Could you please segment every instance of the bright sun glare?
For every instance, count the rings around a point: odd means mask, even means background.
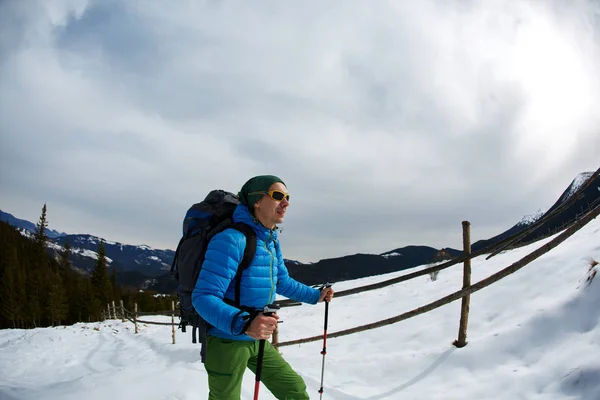
[[[541,15],[520,28],[516,40],[513,63],[513,72],[525,92],[527,106],[519,130],[518,147],[520,152],[529,153],[539,151],[543,161],[557,166],[573,149],[579,129],[584,126],[586,117],[590,115],[590,109],[593,99],[592,84],[584,53],[572,36],[558,30]]]

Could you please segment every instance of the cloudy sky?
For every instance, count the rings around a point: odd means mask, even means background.
[[[510,1],[256,1],[250,2],[122,0],[5,0],[0,5],[0,209],[36,222],[45,201],[51,228],[71,233],[90,233],[115,241],[174,249],[181,234],[181,221],[186,209],[215,187],[237,192],[246,180],[255,174],[277,174],[285,181],[291,194],[291,205],[280,237],[285,256],[307,262],[354,253],[379,253],[410,244],[461,248],[461,220],[471,221],[473,241],[501,233],[527,214],[550,207],[577,174],[600,167],[600,8],[598,0]]]

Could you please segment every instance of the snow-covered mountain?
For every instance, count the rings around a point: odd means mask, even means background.
[[[562,203],[566,201],[584,184],[585,184],[594,173],[595,172],[584,172],[579,174],[575,177],[570,185],[561,196],[558,201]]]
[[[87,257],[94,261],[97,259],[97,253],[101,240],[104,245],[106,256],[112,260],[112,266],[116,268],[120,271],[133,271],[140,272],[150,277],[154,277],[163,275],[169,271],[174,255],[174,251],[168,250],[155,249],[146,245],[130,245],[111,241],[88,234],[73,235],[69,234],[53,239],[54,244],[63,247],[67,241],[72,248],[71,252],[74,257],[78,256]],[[76,264],[76,259],[72,261]]]
[[[130,245],[112,241],[88,234],[69,234],[50,229],[46,229],[49,239],[47,244],[48,252],[56,256],[65,251],[65,244],[67,240],[71,248],[69,257],[74,269],[86,274],[91,272],[97,263],[99,246],[101,240],[104,245],[107,263],[109,267],[116,268],[119,281],[123,284],[145,289],[156,283],[155,277],[168,275],[175,251],[155,249],[145,245]],[[15,227],[23,236],[32,237],[36,230],[36,226],[32,222],[17,218],[8,213],[0,211],[0,216],[2,220]]]
[[[538,209],[535,213],[527,214],[517,223],[517,226],[529,226],[531,225],[540,219],[545,213],[545,211],[541,209]]]

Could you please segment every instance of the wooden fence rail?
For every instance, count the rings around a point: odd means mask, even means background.
[[[139,311],[138,314],[140,316],[169,316],[172,314],[172,310],[166,310],[162,311],[148,312]]]
[[[544,254],[557,246],[600,214],[600,207],[597,207],[591,211],[558,236],[526,256],[502,270],[472,285],[426,305],[415,309],[392,318],[340,331],[326,334],[328,338],[333,338],[347,335],[396,323],[419,315],[428,312],[480,290],[506,277],[522,268]],[[320,335],[307,338],[294,340],[286,342],[279,343],[278,347],[287,346],[321,340],[324,336]]]

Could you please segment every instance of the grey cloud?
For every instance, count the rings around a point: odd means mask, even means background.
[[[597,169],[599,115],[570,107],[578,99],[539,95],[550,85],[587,96],[586,104],[600,107],[600,81],[590,73],[567,85],[569,71],[591,71],[600,64],[598,15],[587,2],[563,3],[508,2],[500,6],[485,3],[445,2],[350,2],[334,7],[321,2],[238,5],[216,2],[175,3],[166,9],[161,1],[63,1],[49,5],[40,1],[0,4],[0,22],[19,20],[24,24],[2,24],[0,79],[1,179],[2,207],[19,216],[32,212],[23,205],[50,200],[62,220],[54,219],[58,230],[88,231],[115,240],[174,248],[185,209],[215,187],[236,191],[252,174],[275,173],[285,179],[293,199],[281,239],[288,257],[309,261],[356,252],[381,252],[407,244],[460,247],[460,220],[471,220],[475,239],[490,237],[513,225],[525,214],[550,205],[578,172]],[[559,41],[582,46],[571,53],[585,68],[560,65],[552,52],[539,52],[548,67],[541,71],[544,85],[535,85],[536,74],[515,67],[543,64],[521,48],[526,32],[532,44],[543,44],[546,23]],[[571,146],[565,136],[545,137],[544,128],[573,126]],[[587,17],[588,26],[577,23]]]

